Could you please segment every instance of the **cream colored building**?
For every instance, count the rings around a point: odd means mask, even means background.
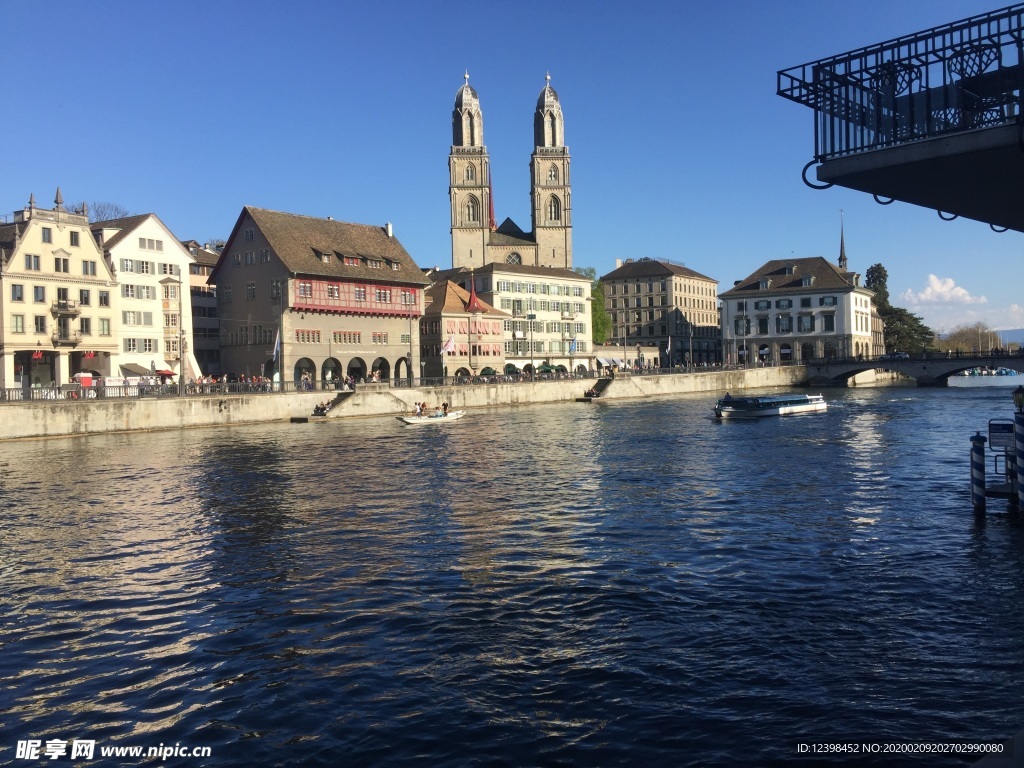
[[[505,363],[507,372],[542,370],[546,367],[564,370],[586,371],[595,369],[590,321],[591,280],[573,270],[511,264],[491,263],[477,270],[455,269],[428,274],[432,280],[450,280],[468,292],[472,289],[481,299],[510,316],[503,320],[503,340]]]
[[[122,376],[144,376],[159,372],[178,374],[184,370],[185,381],[198,379],[202,372],[192,352],[192,318],[188,277],[190,266],[196,260],[155,214],[149,213],[91,224],[93,235],[114,268],[117,280],[116,307],[120,317],[117,364]]]
[[[722,330],[727,362],[743,364],[775,364],[798,363],[818,358],[872,357],[884,351],[880,334],[878,316],[873,304],[873,291],[861,285],[861,274],[847,270],[846,258],[843,252],[838,266],[821,257],[775,260],[770,261],[720,295],[722,303]]]
[[[626,349],[624,356],[635,361],[641,357],[639,353],[631,355],[630,349],[653,345],[660,351],[657,355],[643,354],[643,367],[669,367],[692,364],[699,366],[721,362],[721,337],[718,308],[717,281],[675,262],[665,259],[642,258],[619,261],[616,269],[600,278],[605,287],[605,307],[611,322],[609,343],[616,344]]]
[[[189,284],[191,296],[192,326],[192,351],[197,362],[204,374],[217,376],[221,375],[219,321],[216,296],[216,287],[208,282],[209,278],[219,259],[220,253],[209,246],[194,240],[189,240],[182,243],[196,260],[189,267]]]
[[[66,383],[76,372],[91,371],[104,375],[117,374],[116,362],[120,327],[114,269],[91,235],[87,211],[67,211],[58,187],[53,209],[37,208],[32,195],[26,208],[16,212],[0,225],[0,307],[0,387],[6,390]]]

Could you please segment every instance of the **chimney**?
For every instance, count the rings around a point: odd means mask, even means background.
[[[391,222],[387,222],[385,226],[385,230],[388,238],[393,238],[393,230]]]

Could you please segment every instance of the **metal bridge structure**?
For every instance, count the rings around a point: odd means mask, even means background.
[[[919,357],[903,360],[857,359],[851,358],[813,359],[805,361],[809,386],[847,386],[851,377],[870,370],[886,370],[906,376],[915,380],[919,386],[948,386],[949,377],[965,371],[1007,369],[1024,374],[1024,355],[1019,353],[958,355],[951,353],[934,353]]]

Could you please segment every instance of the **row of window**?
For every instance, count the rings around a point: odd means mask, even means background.
[[[584,297],[584,287],[577,285],[570,286],[553,284],[542,284],[503,280],[497,280],[498,293],[515,293]],[[483,292],[488,292],[486,285]]]
[[[816,315],[798,315],[796,326],[796,333],[813,333],[816,329]],[[775,334],[792,333],[794,327],[792,315],[776,315],[775,320]],[[734,318],[734,330],[736,335],[751,335],[752,330],[751,318],[742,316]],[[830,312],[821,316],[821,331],[827,333],[835,332],[835,315]],[[765,335],[769,333],[769,317],[757,317],[755,334]]]
[[[159,274],[167,276],[176,276],[180,274],[180,270],[177,265],[161,262],[159,263],[151,261],[136,259],[122,258],[120,262],[120,268],[122,273],[141,274]]]
[[[247,251],[243,253],[236,252],[232,254],[232,262],[234,266],[241,266],[243,262],[247,265],[252,265],[256,264],[256,251]],[[260,263],[268,263],[270,260],[270,253],[269,249],[260,249],[259,254],[259,259]]]
[[[16,302],[24,302],[24,285],[11,283],[11,301]],[[47,298],[46,286],[33,286],[33,302],[38,303],[47,303]],[[91,291],[87,289],[79,289],[79,305],[89,306],[91,302]],[[98,306],[104,307],[109,306],[110,291],[98,291]],[[57,287],[57,301],[69,302],[69,288]]]
[[[836,296],[822,296],[818,298],[818,307],[834,307],[838,305],[838,300]],[[758,300],[752,302],[754,310],[764,311],[772,308],[772,300]],[[794,299],[779,299],[775,301],[775,308],[780,309],[790,309],[794,307]],[[812,297],[799,297],[800,307],[804,309],[813,307],[813,301]],[[737,311],[746,311],[747,307],[747,301],[739,301],[735,303]]]
[[[716,293],[712,287],[689,281],[674,285],[675,293],[687,293],[696,295],[714,297]],[[608,284],[608,296],[614,296],[619,293],[625,295],[631,292],[635,294],[640,294],[643,285],[639,279],[631,285],[625,284],[620,285],[614,282]],[[646,293],[668,293],[668,280],[657,282],[649,279],[646,284]]]
[[[41,227],[41,238],[43,243],[48,244],[53,244],[53,230],[49,227]],[[80,244],[80,233],[73,230],[69,232],[69,244],[74,247],[78,247]]]
[[[10,331],[17,334],[25,333],[25,315],[12,313]],[[47,324],[48,318],[44,315],[35,315],[33,318],[34,334],[46,334],[48,330]],[[92,325],[91,318],[80,318],[80,333],[84,336],[92,336]],[[100,336],[111,336],[110,322],[109,318],[99,318],[98,323]],[[57,323],[58,331],[66,336],[69,330],[67,323]]]
[[[25,270],[30,271],[41,271],[41,257],[36,254],[25,253]],[[54,257],[54,272],[64,274],[70,274],[70,260],[65,257]],[[94,260],[82,260],[82,274],[88,276],[96,276],[97,262]]]

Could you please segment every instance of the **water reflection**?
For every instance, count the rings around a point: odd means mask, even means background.
[[[1022,528],[1016,517],[971,515],[967,481],[967,439],[1004,400],[983,392],[856,390],[834,393],[828,414],[723,424],[710,417],[710,397],[496,409],[436,428],[406,429],[392,419],[239,428],[0,445],[5,516],[0,521],[0,594],[9,609],[0,618],[6,652],[0,659],[11,702],[5,724],[19,733],[118,740],[142,734],[158,741],[214,744],[217,765],[333,763],[341,753],[355,763],[686,764],[783,762],[800,734],[931,739],[1001,737],[1024,717],[1016,691],[1024,680],[1024,654],[1012,640],[1024,631]]]

